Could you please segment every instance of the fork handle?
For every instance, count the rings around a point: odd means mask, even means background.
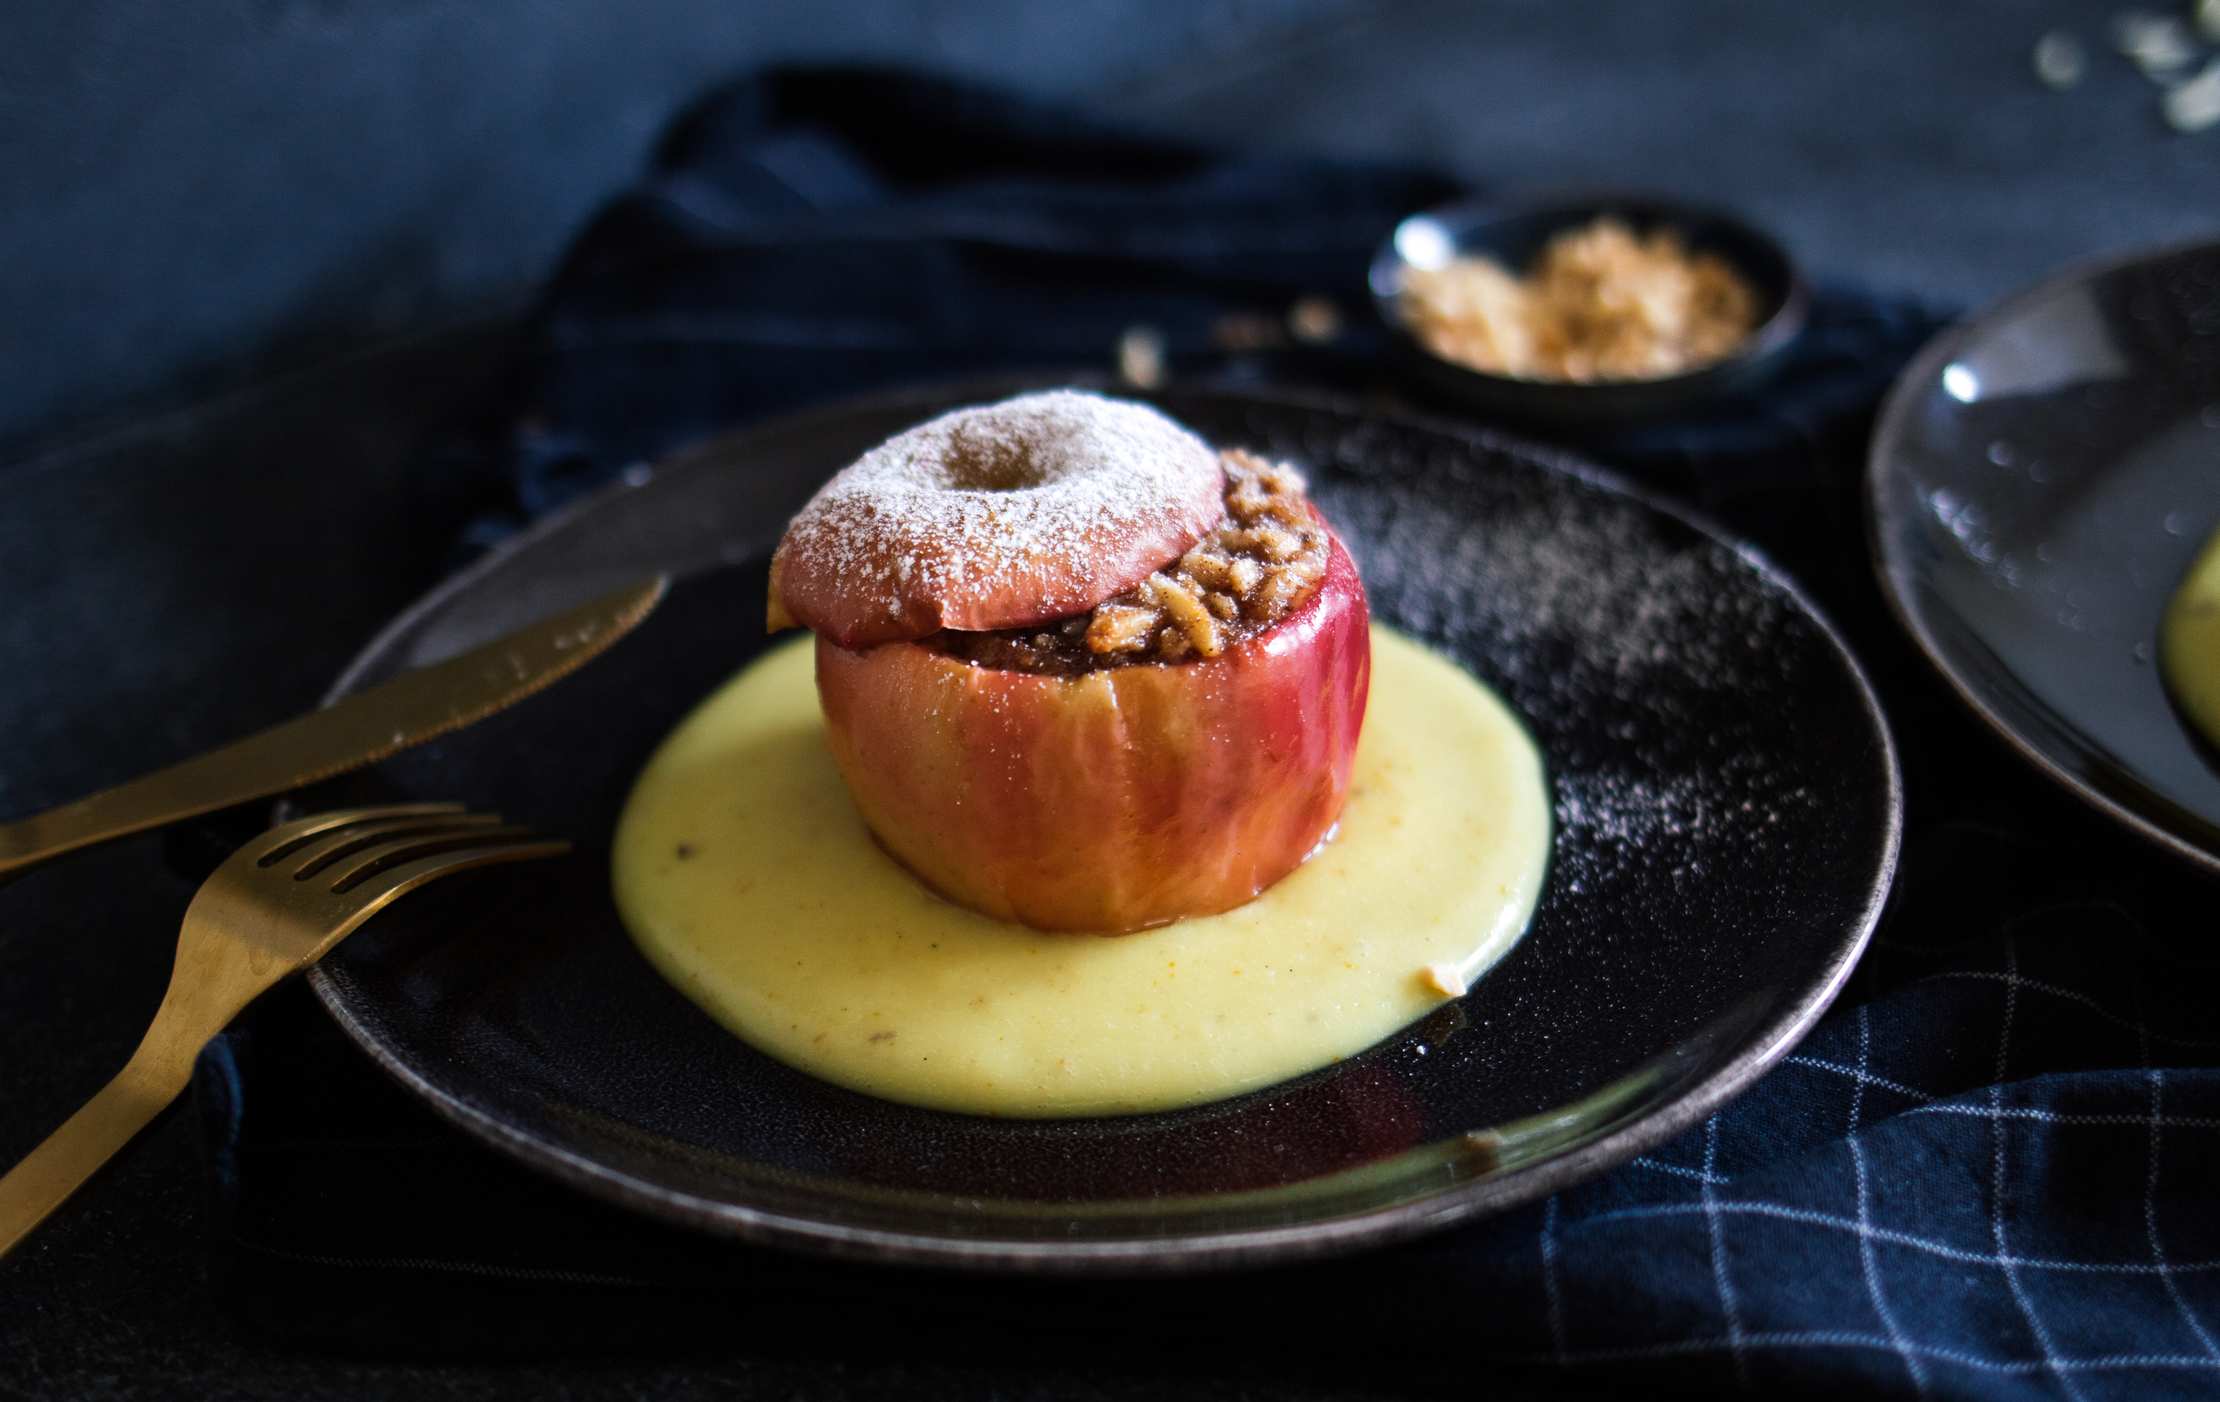
[[[122,1071],[76,1113],[0,1180],[0,1258],[4,1258],[110,1159],[178,1098],[191,1078],[191,1059],[167,1055],[151,1036]]]

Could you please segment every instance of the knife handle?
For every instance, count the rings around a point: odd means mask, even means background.
[[[399,674],[378,685],[210,752],[87,797],[0,827],[0,880],[57,855],[288,791],[383,759],[399,750],[474,723],[569,674],[622,637],[661,600],[668,578],[657,576],[560,613],[452,658]]]

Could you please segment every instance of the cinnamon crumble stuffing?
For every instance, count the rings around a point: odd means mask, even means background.
[[[1089,612],[1033,628],[985,632],[941,631],[924,640],[927,645],[980,666],[1039,673],[1072,674],[1141,662],[1171,663],[1197,656],[1210,657],[1278,622],[1309,599],[1324,576],[1328,555],[1327,534],[1311,511],[1303,478],[1291,467],[1272,463],[1240,449],[1220,454],[1226,481],[1224,522],[1184,555]]]

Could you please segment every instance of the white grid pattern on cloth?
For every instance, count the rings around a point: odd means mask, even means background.
[[[2069,1399],[2079,1402],[2080,1391],[2058,1367],[2059,1356],[2049,1332],[2041,1321],[2010,1257],[2005,1222],[2007,1131],[2005,1118],[1999,1113],[1992,1118],[1993,1171],[1991,1205],[1991,1223],[1997,1257],[2002,1264],[2006,1283],[2045,1361]],[[2005,942],[2006,974],[2004,1007],[2000,1022],[1996,1059],[1989,1095],[1991,1110],[2002,1112],[2005,1080],[2008,1068],[2010,1040],[2021,982],[2017,972],[2016,944],[2009,939]]]
[[[1633,1165],[1648,1170],[1711,1185],[1724,1185],[1732,1182],[1731,1178],[1716,1174],[1711,1168],[1691,1168],[1661,1161],[1644,1155],[1631,1161]]]
[[[1871,1009],[1856,1010],[1857,1062],[1806,1053],[1784,1058],[1783,1063],[1852,1082],[1847,1134],[1856,1199],[1855,1216],[1779,1202],[1739,1199],[1716,1190],[1734,1185],[1735,1177],[1717,1170],[1717,1115],[1706,1124],[1703,1168],[1695,1169],[1646,1155],[1641,1167],[1700,1184],[1697,1201],[1643,1203],[1569,1217],[1555,1195],[1548,1201],[1544,1231],[1545,1280],[1550,1293],[1553,1363],[1565,1367],[1716,1354],[1731,1359],[1746,1391],[1751,1356],[1772,1352],[1835,1350],[1888,1353],[1901,1362],[1914,1392],[1928,1394],[1937,1365],[1987,1376],[2049,1381],[2069,1400],[2083,1397],[2082,1378],[2144,1371],[2182,1376],[2220,1373],[2220,1345],[2180,1287],[2181,1278],[2220,1273],[2220,1258],[2174,1262],[2164,1253],[2156,1209],[2163,1128],[2220,1129],[2220,1117],[2165,1113],[2163,1072],[2152,1068],[2146,1047],[2154,1039],[2185,1046],[2209,1044],[2155,1033],[2143,1022],[2114,1013],[2097,1000],[2020,974],[2018,950],[2007,940],[2002,971],[1975,971],[1986,981],[2003,984],[1992,1084],[1979,1090],[1987,1105],[1952,1103],[1927,1090],[1873,1072]],[[1701,1214],[1712,1235],[1712,1261],[1725,1327],[1721,1333],[1649,1343],[1569,1348],[1561,1311],[1563,1232],[1602,1223]],[[2142,1130],[2149,1140],[2143,1219],[2151,1249],[2138,1259],[2083,1260],[2014,1253],[2004,1214],[2014,1126]],[[1859,1140],[1868,1088],[1908,1100],[1894,1116],[1961,1116],[1989,1121],[1991,1145],[1986,1222],[1991,1250],[1976,1250],[1874,1222],[1865,1150]],[[1721,1270],[1727,1221],[1743,1217],[1784,1221],[1852,1235],[1857,1241],[1865,1289],[1882,1330],[1750,1328]],[[2143,1038],[2150,1099],[2143,1113],[2067,1112],[2005,1103],[2021,990],[2049,993]],[[2036,1348],[2035,1356],[1997,1355],[1916,1340],[1890,1305],[1875,1245],[1888,1245],[1999,1272]],[[2157,1278],[2164,1286],[2200,1351],[2140,1348],[2062,1355],[2020,1277],[2025,1273]],[[1514,1361],[1539,1362],[1528,1354],[1510,1354]]]
[[[2073,1359],[1993,1359],[1961,1350],[1913,1343],[1907,1347],[1923,1359],[1943,1361],[1987,1373],[2022,1375],[2053,1373],[2060,1375],[2150,1369],[2174,1371],[2220,1371],[2220,1361],[2195,1354],[2128,1353]],[[1531,1363],[1557,1361],[1571,1364],[1598,1363],[1732,1351],[1736,1346],[1722,1335],[1650,1344],[1580,1350],[1558,1359],[1538,1355],[1510,1355],[1511,1361]],[[1803,1330],[1746,1333],[1740,1344],[1746,1350],[1804,1349],[1853,1349],[1895,1352],[1895,1345],[1883,1335],[1848,1331]]]
[[[1717,1210],[1715,1167],[1720,1115],[1716,1112],[1706,1120],[1704,1160],[1700,1190],[1709,1239],[1712,1271],[1728,1338],[1732,1344],[1738,1381],[1746,1391],[1750,1382],[1748,1359],[1741,1345],[1745,1330],[1727,1265],[1722,1217]]]
[[[1858,1081],[1861,1090],[1868,1086],[1877,1087],[1905,1097],[1923,1102],[1932,1101],[1935,1097],[1928,1093],[1890,1079],[1872,1075],[1865,1066],[1851,1067],[1820,1058],[1801,1055],[1792,1055],[1784,1059],[1784,1064],[1801,1066],[1828,1071]],[[1866,1010],[1860,1008],[1861,1026],[1866,1019]]]
[[[2152,1259],[2165,1289],[2179,1314],[2208,1356],[2220,1362],[2220,1349],[2195,1313],[2166,1259],[2157,1220],[2157,1192],[2160,1179],[2164,1072],[2150,1065],[2149,1040],[2146,1036],[2142,1042],[2146,1074],[2150,1087],[2150,1111],[2147,1137],[2148,1159],[2144,1201],[2144,1218]]]
[[[1725,1216],[1755,1216],[1833,1229],[1965,1264],[2036,1271],[2134,1276],[2160,1276],[2160,1268],[2148,1261],[2080,1261],[1973,1251],[1920,1235],[1881,1227],[1863,1229],[1855,1219],[1810,1209],[1765,1202],[1721,1202],[1709,1209]],[[1580,1219],[1582,1225],[1663,1217],[1704,1214],[1708,1211],[1702,1203],[1658,1203],[1607,1211]],[[2220,1272],[2220,1258],[2168,1265],[2165,1272],[2178,1275]]]
[[[2152,1123],[2152,1117],[2145,1114],[2092,1114],[2055,1112],[2032,1107],[2007,1106],[1997,1109],[1955,1104],[1929,1104],[1905,1112],[1909,1114],[1959,1115],[1994,1120],[2021,1120],[2061,1126],[2077,1125],[2143,1127]],[[2157,1123],[2169,1128],[2220,1129],[2220,1118],[2195,1116],[2159,1117]]]
[[[1888,1306],[1881,1284],[1871,1232],[1870,1195],[1866,1166],[1859,1138],[1864,1091],[1870,1082],[1871,1036],[1869,1008],[1858,1008],[1859,1057],[1848,1116],[1845,1142],[1852,1159],[1857,1205],[1861,1267],[1868,1295],[1876,1314],[1901,1357],[1917,1394],[1926,1396],[1927,1379],[1924,1367]]]

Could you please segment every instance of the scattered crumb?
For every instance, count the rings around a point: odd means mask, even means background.
[[[1211,335],[1213,345],[1220,349],[1235,352],[1256,350],[1279,346],[1286,340],[1280,323],[1271,317],[1249,312],[1233,312],[1220,317],[1213,325]]]
[[[2046,86],[2055,90],[2067,90],[2079,84],[2086,72],[2087,60],[2086,50],[2077,38],[2065,31],[2052,31],[2040,37],[2033,51],[2033,66],[2036,76]]]
[[[1468,990],[1468,985],[1457,966],[1446,963],[1429,965],[1421,971],[1421,979],[1428,987],[1446,997],[1454,998],[1463,996]]]
[[[1470,1171],[1485,1172],[1493,1169],[1500,1161],[1504,1141],[1501,1134],[1492,1130],[1470,1130],[1459,1137],[1465,1151]]]
[[[1139,389],[1153,389],[1161,386],[1165,377],[1165,342],[1162,334],[1150,327],[1136,326],[1124,332],[1117,345],[1117,367],[1120,378],[1127,384]]]
[[[2185,15],[2146,10],[2124,10],[2112,17],[2108,31],[2111,47],[2160,90],[2159,107],[2166,124],[2177,132],[2194,133],[2220,124],[2220,57],[2211,53],[2211,45],[2220,44],[2220,0],[2193,0]],[[2088,72],[2088,50],[2081,39],[2066,29],[2046,31],[2036,43],[2031,58],[2034,76],[2047,87],[2060,91],[2079,86]]]
[[[2172,16],[2129,10],[2116,17],[2112,29],[2114,43],[2119,52],[2133,61],[2146,76],[2159,79],[2189,66],[2198,57],[2195,41],[2187,25]]]
[[[2163,110],[2167,121],[2174,129],[2185,133],[2203,130],[2220,121],[2220,58],[2209,63],[2194,77],[2168,90],[2163,97]]]
[[[1336,339],[1343,325],[1339,309],[1333,301],[1319,296],[1309,296],[1295,302],[1287,314],[1288,330],[1295,340],[1307,344],[1322,344]]]

